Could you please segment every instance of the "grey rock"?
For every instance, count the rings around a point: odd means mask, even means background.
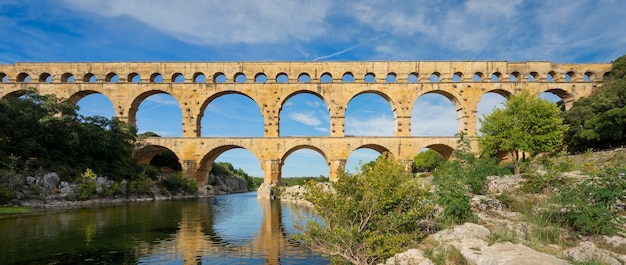
[[[48,173],[44,175],[41,181],[42,185],[42,193],[47,196],[47,195],[51,195],[56,190],[58,185],[60,181],[60,179],[57,173],[51,172],[53,173]]]
[[[594,243],[589,241],[583,241],[578,244],[578,246],[565,251],[561,254],[565,257],[571,258],[574,262],[600,262],[603,264],[617,265],[621,265],[622,263],[613,257],[616,254],[606,250],[595,247],[597,246]]]
[[[396,254],[392,257],[386,260],[386,262],[378,265],[435,265],[429,258],[424,257],[424,253],[420,250],[416,249],[410,249],[405,252]]]
[[[461,253],[470,264],[483,265],[503,265],[507,264],[528,265],[550,265],[569,264],[566,260],[560,259],[555,257],[535,250],[520,244],[515,244],[508,242],[496,243],[490,246],[469,249],[467,248],[461,249]]]

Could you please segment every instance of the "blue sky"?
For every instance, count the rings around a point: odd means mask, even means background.
[[[626,21],[626,2],[619,0],[524,1],[520,0],[419,1],[291,0],[222,1],[212,0],[1,0],[0,5],[0,63],[66,61],[269,61],[406,60],[484,60],[576,62],[610,62],[626,52]],[[258,108],[252,101],[232,94],[218,99],[209,105],[202,120],[203,136],[261,136],[263,120]],[[290,99],[281,112],[281,135],[329,135],[329,115],[322,101],[312,96],[300,95]],[[351,101],[346,113],[346,135],[392,135],[393,116],[388,104],[380,97],[366,94]],[[415,104],[412,123],[423,125],[411,128],[413,135],[453,135],[456,131],[456,114],[451,103],[444,98],[431,95],[420,98]],[[165,136],[180,136],[181,113],[177,103],[164,93],[149,98],[140,106],[137,118],[139,131],[153,131]],[[288,157],[282,170],[284,176],[315,176],[329,174],[323,158],[313,151],[301,150]],[[263,176],[258,160],[245,150],[234,150],[223,154],[217,160],[230,162],[255,176]],[[82,115],[113,116],[113,110],[109,100],[94,94],[79,101]],[[504,100],[500,96],[487,94],[481,101],[478,114],[487,113]],[[363,150],[352,153],[347,168],[352,170],[359,160],[370,160],[378,154],[373,151]]]

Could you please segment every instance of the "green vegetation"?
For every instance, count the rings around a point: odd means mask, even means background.
[[[132,157],[136,135],[136,129],[114,118],[108,119],[101,117],[82,117],[77,114],[78,107],[66,101],[61,100],[52,95],[38,95],[35,90],[24,91],[21,97],[8,96],[0,100],[0,165],[1,169],[56,171],[63,180],[71,181],[89,168],[98,174],[117,180],[132,178],[140,169]]]
[[[479,131],[484,135],[479,139],[481,150],[485,153],[494,155],[500,152],[508,153],[512,157],[515,173],[519,174],[520,163],[525,160],[524,154],[528,153],[531,157],[541,152],[552,152],[563,144],[564,133],[567,128],[563,123],[558,107],[552,102],[533,96],[526,92],[521,93],[523,94],[511,96],[505,104],[505,108],[494,110],[491,114],[481,118],[481,122],[482,126]]]
[[[444,162],[444,157],[437,152],[431,149],[421,152],[415,156],[413,161],[412,168],[412,172],[428,172],[432,171]]]
[[[215,175],[220,175],[237,176],[243,178],[249,190],[255,190],[263,183],[264,179],[262,178],[249,176],[246,172],[241,169],[242,168],[234,169],[231,163],[225,162],[218,162],[213,164],[212,168],[211,173]]]
[[[281,179],[283,187],[284,186],[290,187],[293,186],[300,185],[302,186],[311,181],[322,182],[328,182],[329,180],[328,178],[322,175],[318,176],[320,177],[295,177],[283,178]]]
[[[443,216],[451,218],[451,220],[445,219],[443,222],[459,224],[473,219],[470,207],[471,194],[484,194],[485,181],[488,176],[504,175],[511,173],[508,169],[498,166],[496,158],[478,158],[470,152],[469,140],[464,134],[460,134],[460,138],[457,144],[457,149],[455,152],[455,159],[447,161],[437,168],[433,173],[435,177],[433,182],[437,187],[436,191],[437,201],[443,208]]]
[[[331,188],[325,185],[314,182],[307,183],[308,193],[304,196],[313,204],[319,220],[310,220],[303,226],[296,226],[302,232],[297,238],[331,255],[336,259],[340,257],[355,264],[376,264],[406,248],[423,236],[418,226],[418,221],[425,218],[432,213],[433,207],[429,192],[418,183],[418,179],[412,177],[411,173],[405,170],[404,166],[385,156],[380,156],[376,161],[368,166],[363,166],[354,175],[343,172],[338,181],[330,184]]]
[[[564,123],[569,125],[569,129],[566,134],[566,139],[572,151],[579,152],[583,152],[588,149],[605,149],[614,148],[626,145],[626,54],[613,62],[613,66],[609,76],[605,79],[601,89],[594,95],[576,101],[571,109],[563,114],[564,119]]]

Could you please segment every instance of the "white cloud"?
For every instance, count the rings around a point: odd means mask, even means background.
[[[443,96],[435,94],[427,94],[420,97],[415,103],[411,113],[411,134],[417,136],[454,136],[458,131],[458,124],[456,111],[452,103],[448,99]]]
[[[314,113],[309,113],[295,112],[296,111],[289,113],[289,118],[300,123],[311,126],[317,126],[322,124],[322,121],[315,117]]]
[[[92,12],[109,17],[115,17],[128,16],[169,34],[183,41],[201,44],[230,43],[276,43],[294,39],[299,40],[308,40],[326,33],[328,27],[323,22],[329,10],[330,0],[302,0],[298,1],[266,0],[251,1],[237,0],[226,1],[212,0],[139,0],[130,1],[122,0],[94,1],[65,0],[66,4],[82,12]]]
[[[394,121],[392,117],[382,115],[369,119],[363,120],[350,116],[345,118],[345,135],[350,136],[393,136],[394,130]]]

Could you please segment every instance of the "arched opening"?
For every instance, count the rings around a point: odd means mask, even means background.
[[[342,82],[354,82],[354,76],[351,72],[347,72],[343,74],[342,78]]]
[[[51,74],[45,72],[41,74],[40,74],[39,78],[39,82],[43,82],[50,83],[53,81],[52,78]]]
[[[2,72],[0,72],[0,82],[5,83],[9,82],[8,81],[8,78],[6,74]]]
[[[147,91],[136,98],[133,103],[129,115],[129,120],[136,125],[139,134],[146,132],[153,132],[165,137],[178,137],[182,136],[182,111],[178,102],[173,96],[162,91]]]
[[[216,179],[209,178],[209,174],[220,175],[238,175],[246,180],[244,173],[250,177],[263,178],[264,174],[259,160],[255,154],[241,146],[233,145],[223,145],[213,149],[202,158],[195,177],[198,182],[207,181],[209,185],[215,185]],[[219,163],[219,168],[215,165]],[[260,180],[255,182],[259,184]],[[251,190],[249,186],[247,190]]]
[[[255,82],[258,83],[266,83],[267,81],[267,76],[263,73],[257,73],[255,76]]]
[[[94,91],[82,91],[75,94],[70,98],[70,102],[74,102],[79,108],[77,112],[80,115],[84,117],[92,117],[97,116],[104,117],[110,119],[116,116],[114,107],[112,103],[109,98],[102,94]]]
[[[86,83],[93,83],[97,82],[97,80],[96,76],[92,73],[88,73],[86,74],[85,74],[82,81]]]
[[[134,157],[140,165],[151,166],[157,170],[160,175],[170,175],[182,171],[182,166],[179,157],[171,150],[167,148],[162,146],[157,146],[150,145],[142,147],[135,152]]]
[[[563,111],[567,110],[572,107],[573,101],[573,96],[565,90],[556,88],[558,89],[551,89],[543,92],[538,95],[538,97],[549,101],[554,103]]]
[[[480,99],[477,105],[476,126],[477,134],[481,135],[480,131],[481,125],[481,119],[485,116],[491,114],[495,109],[499,108],[503,108],[510,94],[509,92],[502,90],[495,90],[484,94]]]
[[[372,83],[375,82],[375,74],[373,73],[367,73],[364,77],[364,82],[368,83]]]
[[[240,72],[239,72],[234,75],[234,79],[236,83],[243,83],[247,82],[247,78],[245,74]]]
[[[195,72],[193,76],[193,82],[196,83],[205,83],[206,81],[206,77],[204,73],[200,72]]]
[[[499,72],[494,72],[491,76],[491,81],[494,82],[499,82],[501,80],[502,74]]]
[[[557,80],[555,80],[556,76],[556,73],[553,71],[551,71],[546,74],[546,81],[548,82],[552,82]]]
[[[434,144],[426,147],[419,151],[413,158],[412,164],[411,168],[413,173],[424,173],[433,171],[451,157],[454,153],[454,149],[446,145],[440,144]]]
[[[140,83],[141,82],[141,78],[139,74],[132,72],[134,73],[130,73],[127,78],[128,82],[136,83]]]
[[[206,101],[201,109],[202,113],[199,118],[201,126],[199,134],[203,137],[262,137],[264,134],[264,121],[258,104],[250,98],[248,96],[234,92],[226,92],[214,96]]]
[[[323,73],[320,77],[320,82],[325,83],[332,83],[332,75],[329,73]]]
[[[105,77],[105,82],[117,82],[119,81],[119,77],[116,73],[112,72],[108,73]]]
[[[345,124],[344,128],[346,136],[394,136],[394,120],[395,116],[389,98],[385,95],[379,92],[371,91],[373,92],[365,92],[352,98],[347,105],[345,112]]]
[[[303,91],[289,96],[283,104],[279,114],[280,126],[279,131],[281,136],[330,136],[330,113],[327,104],[323,101],[319,95]]]
[[[443,95],[434,93],[428,93],[421,96],[414,102],[412,111],[411,112],[411,136],[454,136],[460,128],[458,128],[458,115],[452,101]]]
[[[570,82],[574,81],[576,77],[576,73],[572,71],[570,71],[565,74],[564,78],[566,82]]]
[[[388,83],[395,83],[396,81],[396,77],[397,77],[396,73],[395,73],[391,72],[393,73],[388,73],[386,77],[386,80],[384,80]]]
[[[537,78],[538,77],[538,73],[536,72],[530,72],[528,76],[528,81],[530,82],[534,82]]]
[[[153,83],[162,83],[163,81],[163,76],[159,73],[153,73],[150,77],[150,82]],[[135,82],[134,80],[133,82]]]
[[[213,74],[213,82],[216,83],[225,83],[227,81],[226,76],[226,75],[220,72]]]
[[[19,73],[16,78],[16,81],[19,82],[27,83],[30,82],[30,77],[27,73],[21,72],[23,73]]]
[[[389,152],[387,148],[377,145],[365,145],[360,147],[355,150],[348,156],[345,167],[345,171],[353,174],[357,172],[356,171],[361,169],[362,165],[375,160],[381,155]]]
[[[301,73],[298,77],[298,82],[302,83],[306,83],[311,82],[311,80],[310,76],[306,73]]]
[[[75,82],[75,78],[73,74],[69,73],[64,73],[61,77],[61,82],[66,83],[71,83]]]
[[[178,83],[184,83],[185,81],[184,75],[181,73],[175,73],[172,75],[171,82]]]
[[[442,75],[438,72],[435,72],[430,75],[430,82],[438,82],[440,81],[440,77]]]
[[[320,178],[321,175],[325,178],[329,178],[330,174],[329,168],[329,164],[324,156],[324,153],[320,150],[311,146],[299,146],[287,152],[281,161],[282,161],[281,174],[281,179],[290,178],[307,177]]]
[[[276,82],[279,83],[287,83],[289,82],[288,75],[285,73],[279,73],[276,77]]]
[[[595,74],[592,72],[588,72],[590,71],[586,72],[585,73],[583,76],[583,80],[586,82],[588,82],[592,80],[595,80]]]
[[[453,82],[461,82],[462,80],[462,76],[464,75],[460,72],[457,72],[453,74],[452,79]]]
[[[509,81],[514,82],[518,81],[520,77],[520,73],[516,71],[512,72],[509,76]]]
[[[603,75],[603,79],[601,80],[607,80],[610,76],[610,72],[605,72]]]
[[[408,75],[407,80],[410,83],[417,83],[418,81],[418,73],[414,72]]]
[[[483,78],[484,74],[481,72],[477,72],[473,74],[472,79],[473,82],[481,82]]]

